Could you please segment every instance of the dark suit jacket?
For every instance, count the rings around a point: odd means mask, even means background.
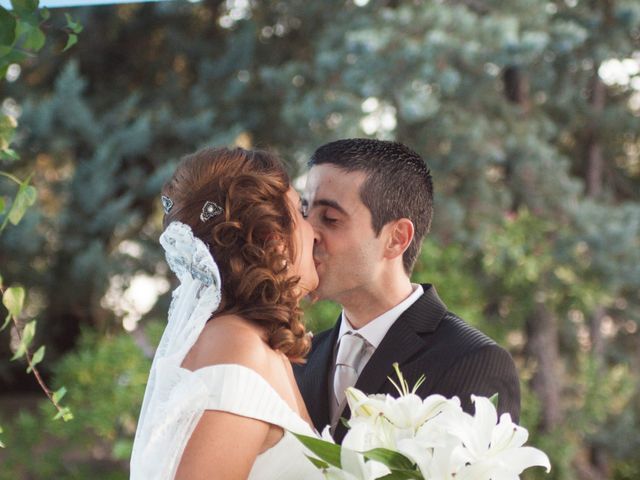
[[[458,396],[465,411],[474,413],[470,395],[475,394],[489,397],[498,392],[498,414],[509,412],[516,423],[519,419],[520,407],[520,392],[518,375],[511,356],[491,339],[449,311],[440,299],[432,285],[423,285],[425,293],[399,317],[390,329],[359,376],[355,387],[368,394],[377,393],[399,395],[387,377],[397,380],[391,364],[397,361],[411,388],[423,373],[427,379],[416,393],[422,397],[437,393],[447,397]],[[296,379],[310,415],[319,432],[330,422],[329,403],[332,381],[329,377],[331,370],[339,327],[339,321],[333,328],[314,336],[312,348],[305,365],[294,366]],[[340,443],[347,431],[340,421],[333,437]],[[349,419],[350,413],[348,405],[341,416]]]

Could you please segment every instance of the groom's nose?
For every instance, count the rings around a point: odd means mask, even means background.
[[[317,244],[321,242],[321,236],[319,232],[316,228],[313,228],[314,238],[314,251],[315,249]]]

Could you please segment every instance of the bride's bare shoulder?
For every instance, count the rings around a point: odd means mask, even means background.
[[[270,348],[263,338],[259,327],[236,315],[229,315],[214,318],[208,322],[194,345],[183,361],[182,366],[190,370],[195,370],[209,365],[222,364],[240,364],[256,370],[262,370],[261,366],[270,359]]]

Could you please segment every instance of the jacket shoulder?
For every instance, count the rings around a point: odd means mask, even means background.
[[[444,316],[438,329],[441,334],[451,338],[467,351],[488,346],[497,345],[489,336],[472,326],[452,312],[447,311]]]

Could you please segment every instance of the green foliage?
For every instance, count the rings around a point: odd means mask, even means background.
[[[51,17],[46,9],[39,9],[39,0],[11,0],[12,12],[0,6],[0,80],[4,79],[10,65],[23,61],[42,49],[47,41],[41,23]],[[30,183],[31,175],[24,182],[7,172],[0,170],[0,176],[6,177],[18,184],[18,190],[7,213],[5,197],[0,197],[0,215],[5,216],[0,226],[0,234],[4,230],[9,222],[14,225],[19,224],[29,208],[36,204],[37,190]],[[16,360],[25,356],[28,364],[27,373],[33,373],[44,392],[50,396],[48,388],[41,378],[36,366],[44,359],[45,348],[41,345],[32,356],[29,347],[35,335],[36,321],[32,319],[19,334],[19,343],[11,360]],[[0,160],[19,161],[19,155],[10,147],[18,124],[13,116],[0,111]],[[24,298],[24,289],[11,287],[6,292],[2,288],[3,302],[9,312],[0,330],[4,330],[12,318],[17,328]],[[60,407],[57,400],[51,399],[58,412],[57,417],[67,421],[73,418],[69,407]],[[74,43],[77,39],[77,35],[82,30],[82,26],[67,15],[67,25],[73,33]],[[0,448],[5,446],[0,441]],[[72,46],[68,44],[65,50]]]
[[[528,210],[524,209],[516,214],[511,218],[506,218],[502,229],[496,229],[484,243],[484,268],[488,273],[499,277],[507,290],[529,290],[539,284],[554,266],[555,262],[550,250],[551,237],[555,232],[555,227],[551,222],[531,214]]]
[[[11,316],[18,317],[21,313],[24,305],[25,295],[25,291],[23,287],[15,286],[9,288],[3,293],[2,300],[3,305],[7,308],[8,314],[7,318],[10,319]],[[3,329],[4,329],[8,320],[6,320]]]
[[[32,358],[29,366],[26,373],[31,373],[34,369],[34,367],[38,365],[37,364],[41,363],[44,358],[45,350],[46,350],[44,345],[42,345],[35,351]]]
[[[292,434],[306,447],[316,455],[318,456],[321,461],[338,468],[341,468],[340,445],[317,438],[295,433]]]
[[[482,321],[486,301],[481,286],[474,278],[474,272],[476,260],[472,251],[467,250],[460,244],[455,243],[445,244],[434,237],[427,237],[423,245],[412,275],[412,281],[416,283],[431,283],[435,285],[439,294],[450,310],[471,324],[479,326]]]
[[[306,328],[315,333],[321,332],[331,328],[339,317],[342,309],[338,304],[328,301],[320,301],[316,302],[306,301],[301,305],[304,311]]]
[[[50,17],[49,10],[39,7],[39,0],[11,0],[11,11],[0,5],[0,80],[4,78],[8,68],[11,64],[24,62],[42,50],[46,42],[46,37],[44,24]],[[77,36],[82,30],[82,26],[67,14],[66,32],[69,38],[65,50],[77,42]]]
[[[4,230],[9,222],[14,225],[18,225],[27,211],[27,210],[35,204],[37,198],[37,194],[36,190],[33,186],[29,185],[30,177],[26,181],[22,181],[11,175],[0,171],[0,175],[9,178],[18,184],[18,190],[12,202],[8,212],[4,216],[2,223],[0,225],[0,234]],[[4,205],[2,211],[4,212]]]
[[[82,32],[83,27],[80,23],[76,21],[67,13],[65,15],[67,22],[67,27],[70,32],[68,36],[68,39],[63,51],[66,51],[78,42],[78,34]]]
[[[394,471],[399,471],[405,474],[407,479],[417,479],[422,480],[422,476],[419,472],[411,471],[415,468],[415,464],[405,456],[398,452],[392,450],[381,448],[377,448],[362,453],[366,459],[377,461],[384,464]]]
[[[527,443],[541,449],[549,456],[552,467],[550,475],[540,469],[532,469],[525,471],[521,478],[525,480],[552,480],[573,478],[572,461],[576,454],[579,444],[567,424],[551,432],[540,433],[536,427],[540,424],[543,405],[535,393],[529,386],[527,382],[528,371],[524,371],[521,377],[521,403],[522,409],[521,413],[520,424],[529,431],[530,437]]]
[[[64,357],[55,366],[54,385],[72,385],[72,390],[67,397],[68,406],[74,411],[74,421],[66,423],[53,423],[49,420],[53,415],[50,402],[41,401],[37,410],[31,413],[22,410],[14,419],[3,413],[1,420],[6,430],[6,441],[9,447],[7,455],[3,460],[3,467],[0,478],[63,478],[67,479],[84,478],[127,478],[125,474],[139,412],[150,365],[150,360],[144,357],[139,348],[127,333],[106,336],[84,331],[76,351]],[[60,401],[66,392],[63,387],[54,394],[56,401]],[[34,451],[40,452],[36,462],[32,456]],[[70,455],[70,459],[61,462],[62,455]]]
[[[129,279],[138,272],[163,275],[167,271],[156,243],[161,221],[157,194],[180,156],[204,144],[240,144],[274,149],[286,158],[294,178],[316,145],[339,137],[368,136],[399,139],[425,156],[433,173],[436,190],[434,222],[413,274],[413,281],[433,283],[450,310],[485,331],[512,352],[523,380],[523,422],[534,436],[531,443],[552,454],[552,479],[578,478],[595,448],[608,462],[609,473],[625,480],[638,471],[639,390],[620,380],[621,372],[636,360],[640,320],[640,172],[637,160],[640,126],[633,82],[605,84],[602,105],[594,103],[602,65],[611,59],[628,60],[638,48],[640,8],[635,0],[620,0],[612,3],[529,0],[470,2],[370,2],[364,7],[338,0],[322,2],[252,2],[244,12],[230,3],[154,4],[102,7],[100,18],[78,8],[78,17],[93,36],[62,55],[53,56],[78,33],[74,23],[67,20],[66,42],[48,41],[5,91],[23,108],[18,136],[9,119],[0,120],[1,169],[21,180],[33,172],[33,186],[38,189],[38,209],[30,208],[18,226],[5,230],[0,240],[3,276],[26,285],[41,299],[28,315],[38,318],[38,335],[47,338],[47,360],[53,366],[63,353],[73,351],[81,326],[109,336],[118,320],[101,302],[112,278]],[[544,396],[528,384],[538,368],[530,353],[525,322],[536,325],[532,303],[540,301],[557,322],[562,381],[563,428],[543,433],[536,431],[546,407]],[[326,301],[304,306],[309,329],[320,331],[332,326],[341,308]],[[0,210],[6,219],[20,182],[0,183]],[[15,41],[15,30],[1,28],[0,50]],[[38,46],[38,34],[24,29],[20,41]],[[53,469],[36,478],[79,477]],[[143,253],[130,255],[121,246],[132,241]],[[598,311],[606,318],[600,329],[590,327]],[[601,353],[589,342],[603,330]],[[13,13],[0,10],[0,22],[14,22]],[[126,444],[108,443],[110,451],[126,452]],[[14,427],[7,428],[2,440],[11,445]],[[16,377],[6,364],[0,366],[4,378]],[[151,316],[164,314],[165,297]],[[598,150],[602,155],[600,182],[596,160]],[[68,383],[70,401],[76,398],[74,384]]]
[[[115,442],[119,440],[132,439],[151,362],[146,359],[128,334],[124,333],[112,336],[101,336],[87,330],[82,336],[76,352],[68,355],[57,364],[55,370],[56,383],[62,385],[74,385],[74,391],[68,398],[68,402],[74,410],[77,421],[64,427],[64,433],[81,440],[82,432],[88,428],[104,439]]]
[[[36,323],[35,321],[29,321],[24,327],[20,335],[20,343],[13,356],[11,360],[16,360],[22,357],[26,354],[29,347],[35,335]]]

